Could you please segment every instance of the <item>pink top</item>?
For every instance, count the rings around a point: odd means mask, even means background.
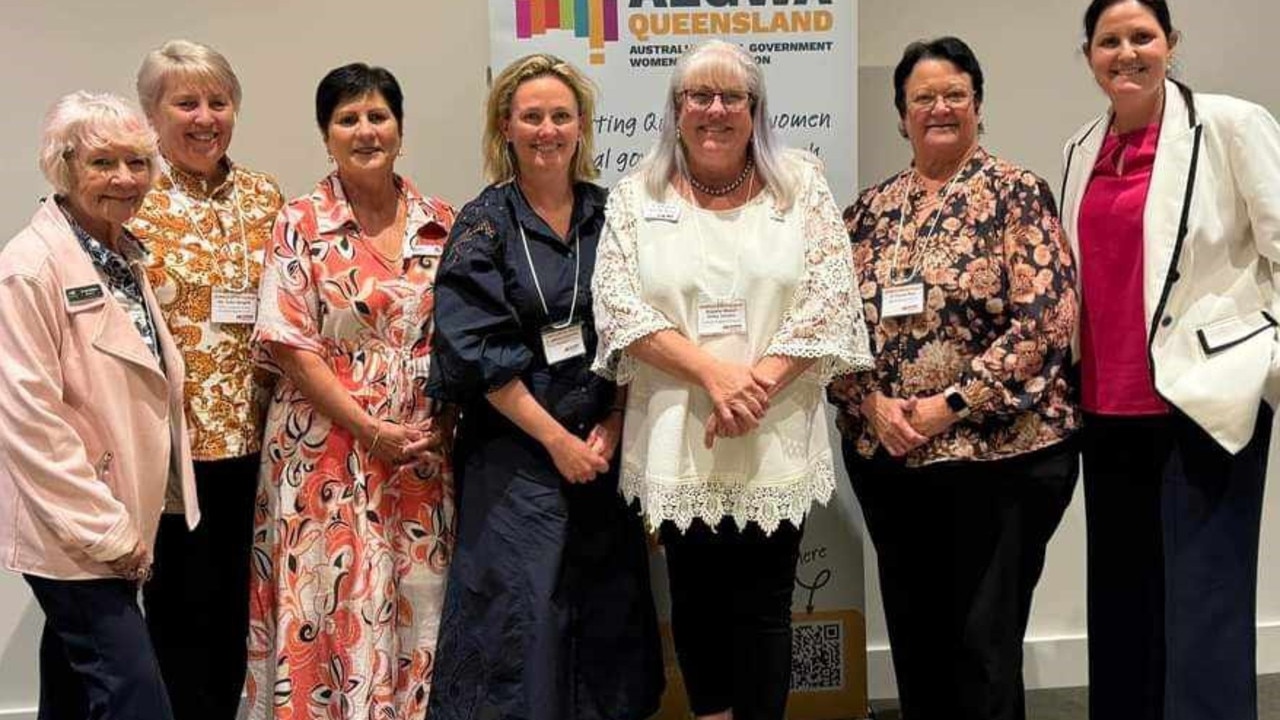
[[[1165,414],[1169,410],[1154,388],[1147,346],[1143,273],[1144,210],[1159,136],[1159,124],[1121,134],[1107,134],[1085,193],[1078,220],[1082,306],[1081,322],[1082,408],[1089,413],[1129,416]]]

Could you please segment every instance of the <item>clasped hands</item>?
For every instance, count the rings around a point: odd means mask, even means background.
[[[902,399],[887,396],[878,391],[865,396],[860,407],[862,415],[883,447],[894,457],[901,457],[924,444],[931,438],[945,431],[959,419],[949,407],[943,394]]]
[[[621,437],[623,416],[621,412],[611,412],[606,418],[594,426],[584,441],[566,430],[558,434],[548,446],[548,450],[558,471],[568,482],[576,484],[591,482],[599,474],[607,472]]]
[[[714,409],[706,421],[704,436],[704,446],[712,450],[716,437],[734,438],[743,436],[755,430],[763,419],[769,407],[771,393],[776,385],[775,381],[762,375],[753,368],[721,361],[707,375],[703,384],[713,403]]]
[[[429,418],[422,422],[411,425],[403,425],[383,420],[377,421],[368,437],[363,440],[370,453],[395,467],[433,467],[444,463],[447,458],[452,441],[452,425],[435,418]]]

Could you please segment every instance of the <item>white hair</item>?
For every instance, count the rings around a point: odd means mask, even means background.
[[[793,152],[783,147],[770,122],[763,74],[754,59],[739,45],[712,38],[687,50],[679,59],[672,74],[665,102],[663,124],[657,141],[641,162],[637,170],[642,175],[647,193],[655,199],[662,197],[670,181],[678,174],[687,175],[688,169],[684,149],[677,132],[682,93],[689,78],[705,78],[721,87],[743,84],[750,94],[753,126],[750,143],[757,174],[765,188],[773,194],[782,209],[790,208],[796,196],[800,179],[785,160],[785,156]]]
[[[77,91],[60,98],[49,111],[43,123],[39,161],[42,172],[57,194],[69,193],[72,183],[72,170],[68,161],[79,151],[92,151],[114,146],[126,147],[149,160],[150,168],[149,182],[153,182],[159,172],[157,135],[138,109],[126,100],[112,94]]]

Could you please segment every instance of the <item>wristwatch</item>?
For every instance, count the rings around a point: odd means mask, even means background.
[[[971,408],[958,387],[954,385],[943,391],[944,398],[949,409],[959,418],[964,419],[970,414]]]

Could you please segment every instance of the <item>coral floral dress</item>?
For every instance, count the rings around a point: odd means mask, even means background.
[[[346,430],[322,415],[293,383],[283,376],[274,393],[268,415],[254,525],[248,687],[251,719],[374,718],[425,718],[447,568],[454,542],[452,471],[441,469],[394,469],[375,457]],[[288,203],[277,220],[265,265],[258,324],[255,331],[259,361],[272,370],[270,342],[311,351],[323,359],[352,398],[374,417],[404,424],[422,423],[430,407],[424,391],[429,365],[434,276],[454,212],[443,202],[422,197],[408,181],[397,178],[409,208],[402,262],[390,261],[362,238],[336,173],[322,180],[312,193]]]

